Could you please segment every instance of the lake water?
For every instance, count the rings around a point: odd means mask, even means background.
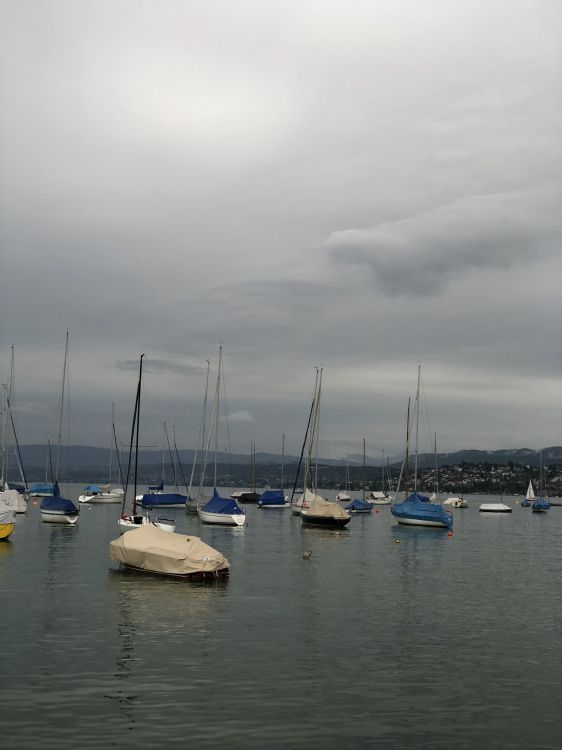
[[[454,532],[396,526],[387,506],[366,516],[354,515],[349,528],[339,532],[306,528],[288,511],[266,511],[247,505],[248,526],[240,529],[206,526],[180,508],[161,513],[176,518],[177,532],[198,535],[229,558],[232,572],[228,583],[195,584],[121,571],[108,557],[108,543],[115,538],[119,505],[82,506],[77,527],[42,524],[37,504],[21,517],[9,542],[0,544],[0,724],[3,749],[128,748],[401,748],[560,748],[562,741],[561,543],[562,507],[537,515],[509,500],[515,509],[511,515],[483,516],[477,506],[495,498],[469,497],[470,508],[455,510]],[[63,485],[63,495],[76,500],[83,485]]]

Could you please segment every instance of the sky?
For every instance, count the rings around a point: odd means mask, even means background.
[[[178,447],[196,447],[208,361],[213,391],[219,344],[223,345],[224,389],[221,434],[234,452],[273,451],[300,453],[317,367],[323,366],[320,453],[333,459],[362,451],[363,436],[370,457],[401,454],[408,398],[415,396],[418,362],[421,366],[420,449],[432,450],[435,433],[439,452],[562,445],[561,52],[562,5],[556,0],[285,0],[281,1],[153,0],[0,0],[0,380],[7,384],[14,349],[13,401],[19,440],[26,445],[56,435],[66,331],[70,330],[68,425],[71,443],[108,446],[113,403],[118,433],[125,439],[130,429],[140,353],[145,353],[140,441],[149,446],[162,441],[162,422],[176,429]]]

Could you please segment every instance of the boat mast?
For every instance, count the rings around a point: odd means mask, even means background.
[[[69,332],[67,329],[66,336],[65,352],[64,359],[60,407],[59,416],[59,425],[58,432],[57,451],[56,462],[55,481],[58,481],[59,474],[60,452],[62,436],[63,411],[66,379],[66,374],[68,351]]]
[[[189,484],[187,491],[188,499],[190,498],[198,456],[199,452],[205,450],[206,415],[208,395],[209,376],[210,370],[210,360],[206,359],[207,365],[206,381],[203,404],[201,421],[199,427],[199,431],[197,443],[194,456],[193,457],[191,474]],[[198,491],[198,496],[201,494]]]
[[[363,436],[363,471],[362,494],[362,498],[365,502],[365,497],[366,491],[365,493],[366,475],[366,445],[365,436]]]
[[[109,454],[108,482],[111,485],[112,481],[112,465],[113,443],[113,434],[110,434],[110,438],[109,445],[110,443]],[[112,431],[113,433],[114,419],[114,410],[116,404],[112,403],[112,412],[111,410],[112,418]]]
[[[316,393],[318,380],[318,368],[316,368],[316,378],[313,393],[313,397],[309,413],[308,421],[302,446],[298,465],[293,485],[290,502],[292,504],[295,493],[299,475],[305,450],[307,445],[310,428],[315,406]],[[305,462],[305,471],[303,489],[303,493],[306,489],[309,472],[308,456]]]
[[[436,431],[434,434],[434,486],[435,496],[437,497],[439,489],[438,486],[438,475],[437,456],[437,452]]]
[[[137,394],[136,419],[136,429],[135,452],[134,483],[133,506],[133,517],[136,513],[137,482],[138,472],[138,458],[139,438],[140,416],[140,401],[141,395],[142,373],[142,367],[144,354],[142,354],[140,358],[139,375]]]
[[[283,491],[284,487],[284,469],[285,447],[285,433],[282,433],[282,452],[281,473],[281,488]]]
[[[215,401],[215,445],[214,468],[214,487],[217,488],[217,467],[218,445],[219,414],[220,383],[221,379],[222,353],[222,344],[219,345],[219,353],[218,370],[216,386]]]
[[[414,492],[418,491],[417,490],[418,474],[418,453],[419,431],[419,416],[420,406],[419,401],[420,379],[421,365],[419,362],[418,365],[417,392],[416,395],[416,417],[415,440],[415,453],[414,476]]]

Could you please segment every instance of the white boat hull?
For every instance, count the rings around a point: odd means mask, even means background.
[[[235,514],[231,515],[229,514],[213,513],[204,511],[198,507],[197,512],[199,517],[202,522],[215,525],[236,526],[243,526],[246,518],[245,514]]]
[[[143,526],[151,523],[163,530],[171,533],[175,531],[175,523],[170,523],[165,521],[161,521],[157,519],[152,520],[148,517],[144,516],[141,523],[136,523],[130,519],[120,518],[118,520],[118,525],[121,532],[129,531],[141,528]]]
[[[512,512],[512,508],[504,504],[500,503],[493,503],[489,504],[481,504],[479,508],[479,512],[496,513],[508,513]]]
[[[258,507],[262,509],[283,509],[288,508],[290,507],[289,503],[282,503],[284,504],[280,504],[272,505],[273,504],[259,505],[258,503]]]
[[[408,518],[402,518],[396,517],[396,521],[401,525],[420,526],[432,527],[443,528],[449,528],[445,523],[438,521],[427,520]]]
[[[115,504],[122,503],[123,499],[123,495],[105,494],[101,494],[97,495],[81,495],[78,499],[80,503],[99,504]]]
[[[69,514],[62,512],[52,511],[48,511],[40,510],[42,522],[49,523],[68,524],[73,525],[77,523],[78,519],[78,514]]]

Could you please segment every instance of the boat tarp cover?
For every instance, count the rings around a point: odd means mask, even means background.
[[[281,505],[285,504],[285,496],[283,490],[267,490],[262,493],[258,504],[267,505]]]
[[[158,485],[148,486],[148,491],[158,492],[162,491],[164,487],[164,484],[163,479]]]
[[[370,495],[371,499],[384,499],[386,496],[384,492],[380,491],[372,491]]]
[[[84,492],[86,494],[99,494],[103,491],[102,490],[101,486],[97,484],[90,484],[85,487]]]
[[[443,505],[454,505],[463,501],[462,500],[461,498],[457,496],[453,497],[450,497],[446,499],[443,503]]]
[[[63,513],[66,514],[78,514],[78,509],[71,500],[65,499],[58,496],[48,497],[43,499],[40,505],[40,510]]]
[[[13,508],[8,507],[1,499],[0,501],[0,524],[9,524],[15,522],[16,512]]]
[[[52,492],[54,487],[55,486],[51,483],[37,482],[39,483],[32,483],[31,488],[31,492],[42,492],[40,491],[48,492]]]
[[[363,511],[372,510],[374,504],[370,502],[361,498],[352,500],[352,502],[345,506],[345,509],[349,511]]]
[[[164,531],[151,524],[145,524],[136,529],[126,532],[109,544],[109,558],[130,566],[151,572],[173,575],[186,575],[203,572],[210,573],[229,567],[229,562],[220,552],[206,544],[198,537]]]
[[[211,498],[201,509],[206,512],[223,514],[228,515],[233,515],[244,514],[245,512],[237,503],[233,498],[221,498],[216,489],[215,489]]]
[[[143,495],[141,503],[143,507],[154,507],[168,505],[185,505],[188,497],[177,493],[148,493]]]
[[[6,483],[7,488],[10,489],[14,490],[21,494],[22,494],[26,491],[26,487],[22,484],[9,481],[9,482]]]
[[[443,523],[446,527],[451,527],[453,523],[453,518],[451,514],[446,512],[440,504],[431,503],[428,497],[424,496],[417,492],[412,492],[404,501],[394,504],[391,508],[391,513],[398,518],[413,519],[421,521],[438,522]]]
[[[328,501],[318,495],[314,495],[309,507],[305,509],[308,516],[338,519],[349,519],[349,513],[343,508],[336,503]]]

